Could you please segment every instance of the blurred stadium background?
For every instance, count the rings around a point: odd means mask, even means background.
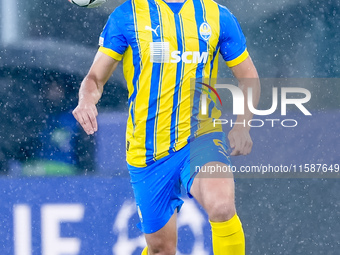
[[[79,8],[64,0],[36,0],[32,1],[16,0],[0,0],[0,216],[0,254],[28,255],[103,254],[135,255],[140,253],[144,245],[141,233],[135,226],[138,220],[125,164],[125,141],[124,137],[127,105],[127,93],[120,65],[106,86],[104,95],[99,104],[99,132],[93,136],[86,136],[72,117],[71,112],[77,103],[77,92],[81,81],[91,64],[97,49],[98,38],[108,16],[122,1],[110,0],[100,8],[92,9]],[[313,115],[309,120],[295,113],[300,125],[294,129],[274,128],[266,127],[253,130],[254,149],[251,156],[233,159],[235,165],[270,164],[274,165],[315,163],[340,164],[340,37],[340,3],[336,0],[319,1],[301,0],[252,1],[248,0],[233,1],[217,0],[232,11],[238,19],[248,40],[248,48],[262,78],[321,78],[317,86],[307,87],[312,93],[311,107]],[[340,184],[337,178],[259,178],[245,179],[236,179],[236,201],[239,214],[243,222],[247,241],[247,254],[261,255],[284,254],[340,254]],[[205,215],[199,206],[188,198],[179,217],[179,254],[211,254],[209,230]],[[219,76],[223,78],[231,77],[231,73],[221,61]],[[270,87],[263,87],[264,99]]]

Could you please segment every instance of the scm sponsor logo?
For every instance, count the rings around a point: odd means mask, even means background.
[[[181,61],[187,64],[194,63],[206,63],[208,58],[208,52],[203,52],[201,53],[197,51],[186,51],[181,54],[181,52],[179,51],[174,51],[172,52],[171,53],[171,57],[170,62],[173,63],[177,63]]]
[[[195,64],[202,63],[206,63],[208,60],[208,56],[209,56],[208,52],[190,51],[183,51],[185,52],[178,51],[174,51],[170,52],[170,47],[168,42],[151,42],[150,45],[150,62],[155,63],[178,63],[182,61],[184,63],[189,64],[193,63]]]

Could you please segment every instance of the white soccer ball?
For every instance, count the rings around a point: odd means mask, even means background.
[[[81,7],[92,8],[97,7],[101,5],[107,1],[105,0],[67,0],[70,2],[76,5]]]

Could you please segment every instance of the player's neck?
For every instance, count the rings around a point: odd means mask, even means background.
[[[185,0],[162,0],[168,3],[181,3],[185,2]]]

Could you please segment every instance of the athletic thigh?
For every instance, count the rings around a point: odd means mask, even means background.
[[[193,196],[205,209],[209,216],[210,220],[215,221],[225,221],[232,217],[235,212],[234,193],[234,181],[232,172],[230,170],[231,164],[228,146],[226,143],[226,138],[224,133],[220,132],[214,132],[197,138],[191,143],[190,156],[190,161],[181,173],[181,178],[189,196]]]
[[[235,205],[235,189],[234,180],[231,174],[225,176],[215,177],[208,176],[204,173],[198,173],[195,177],[192,184],[190,192],[193,197],[199,202],[206,211],[208,215],[210,220],[216,222],[226,221],[230,219],[236,212]],[[219,163],[222,166],[229,167],[221,162],[209,162],[204,166],[214,166]]]

